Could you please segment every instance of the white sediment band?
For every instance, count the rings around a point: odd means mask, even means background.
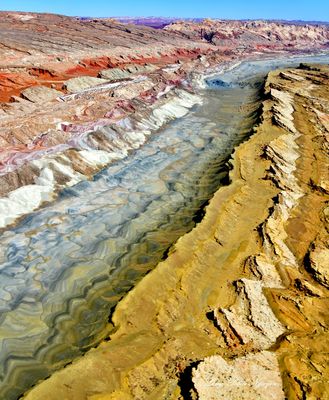
[[[201,97],[181,89],[176,89],[173,95],[165,102],[161,102],[161,105],[155,104],[154,109],[147,118],[140,120],[136,125],[137,129],[133,130],[129,119],[125,118],[117,122],[117,125],[124,129],[123,137],[117,137],[118,142],[122,145],[115,151],[96,150],[86,146],[86,148],[78,151],[80,158],[88,165],[93,167],[98,170],[104,167],[113,161],[121,159],[128,155],[129,150],[137,149],[145,143],[149,135],[157,130],[170,121],[182,117],[187,114],[194,105],[203,103]],[[43,202],[54,200],[59,187],[54,176],[54,171],[58,171],[68,177],[68,182],[60,186],[60,188],[71,186],[87,178],[86,176],[74,170],[71,165],[71,160],[62,154],[60,157],[65,163],[58,162],[58,154],[53,154],[31,162],[40,169],[40,175],[36,184],[23,186],[11,192],[4,198],[0,198],[0,228],[3,228],[13,223],[16,219],[25,215],[39,208]],[[96,124],[94,129],[89,131],[84,134],[85,137],[100,129]],[[160,97],[170,92],[172,88],[167,87],[165,93],[162,93]]]

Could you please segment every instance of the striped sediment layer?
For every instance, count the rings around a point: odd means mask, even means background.
[[[124,399],[283,399],[328,398],[328,309],[329,279],[328,238],[329,211],[326,204],[328,199],[329,68],[305,65],[300,68],[273,72],[268,76],[264,94],[262,121],[251,138],[236,149],[232,163],[234,167],[230,173],[231,184],[218,190],[212,199],[201,222],[189,233],[181,237],[171,250],[169,256],[150,273],[118,304],[112,317],[115,331],[100,345],[31,390],[24,398],[28,400],[55,399],[95,400]]]

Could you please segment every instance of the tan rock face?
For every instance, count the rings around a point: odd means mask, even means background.
[[[280,372],[278,362],[274,354],[268,351],[265,351],[239,358],[228,362],[220,356],[211,356],[201,363],[193,375],[193,381],[200,400],[217,400],[221,399],[234,400],[238,399],[245,400],[252,400],[256,399],[263,400],[281,400],[285,399],[284,393],[282,387]]]
[[[230,185],[217,191],[207,208],[205,217],[191,232],[180,238],[167,259],[141,281],[118,305],[112,318],[115,330],[107,341],[33,389],[24,397],[29,400],[55,399],[73,396],[78,400],[88,397],[92,399],[132,398],[149,399],[179,399],[185,397],[205,399],[281,399],[328,398],[329,377],[328,358],[329,327],[327,273],[328,194],[321,185],[328,178],[328,133],[325,123],[329,110],[329,69],[324,67],[316,69],[297,69],[269,74],[265,88],[266,99],[263,103],[262,121],[251,138],[235,151]]]
[[[315,243],[311,249],[309,255],[310,264],[309,267],[315,277],[315,279],[328,288],[329,288],[329,244],[328,240],[323,240],[325,241],[319,243]]]

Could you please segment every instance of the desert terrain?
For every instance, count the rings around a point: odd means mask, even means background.
[[[329,75],[328,58],[329,28],[326,24],[288,23],[280,21],[150,20],[147,27],[139,20],[119,21],[113,18],[78,18],[49,14],[0,12],[0,276],[0,347],[0,398],[36,400],[221,399],[324,399],[329,397],[328,342],[329,223],[328,196]]]

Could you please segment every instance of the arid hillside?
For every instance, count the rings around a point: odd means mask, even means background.
[[[135,25],[124,25],[110,19],[102,20],[89,20],[85,21],[70,17],[50,14],[16,13],[9,13],[1,12],[0,17],[0,100],[4,101],[13,100],[12,96],[19,95],[22,89],[32,86],[40,85],[55,88],[61,90],[64,81],[70,78],[82,75],[97,76],[101,69],[117,67],[129,63],[140,64],[153,61],[174,62],[177,58],[192,57],[201,51],[199,47],[204,45],[190,41],[179,34]]]

